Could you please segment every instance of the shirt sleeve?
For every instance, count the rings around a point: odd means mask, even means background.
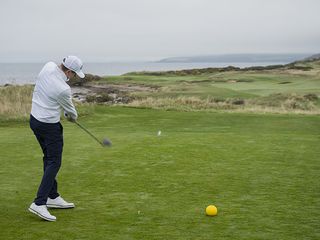
[[[78,115],[74,105],[72,101],[71,89],[68,89],[60,93],[58,98],[58,102],[65,112],[73,119],[77,119]]]

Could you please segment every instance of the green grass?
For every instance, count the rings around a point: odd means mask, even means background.
[[[285,67],[269,70],[236,70],[221,71],[224,69],[210,69],[170,72],[164,72],[148,73],[144,72],[138,73],[130,73],[120,76],[107,77],[98,82],[104,84],[116,84],[156,86],[157,91],[147,91],[130,93],[129,95],[135,99],[129,106],[135,106],[158,109],[159,108],[165,109],[186,110],[221,110],[249,112],[294,113],[319,114],[320,80],[320,61],[302,62],[295,65],[303,67],[309,67],[312,69],[306,70],[292,69]],[[192,102],[194,99],[200,104],[191,106],[185,106],[190,104],[181,102],[181,98],[188,102]],[[215,102],[220,102],[220,104],[208,104],[208,100]],[[315,99],[305,98],[306,95],[313,95]],[[233,102],[238,102],[241,100],[242,104],[233,104]]]
[[[253,73],[231,74],[227,77],[236,80],[240,80],[240,82],[234,83],[223,83],[218,85],[223,88],[228,88],[237,91],[254,94],[257,96],[265,96],[270,94],[281,93],[299,93],[303,94],[308,93],[312,93],[320,95],[320,81],[319,77],[315,76],[310,76],[306,74],[294,75],[296,74],[285,73],[270,72],[268,73]],[[249,82],[241,82],[241,80],[249,80]],[[287,84],[280,84],[284,82]],[[225,78],[228,75],[224,75]]]
[[[320,239],[319,225],[320,215],[319,154],[320,116],[222,113],[159,111],[155,110],[114,107],[110,108],[101,106],[91,110],[92,115],[81,118],[80,122],[100,138],[107,136],[113,141],[113,147],[109,149],[102,148],[74,124],[64,122],[65,145],[62,166],[58,178],[60,192],[67,200],[75,202],[77,208],[70,210],[52,210],[59,220],[54,223],[44,222],[26,211],[33,199],[40,181],[42,168],[40,148],[26,122],[0,122],[1,144],[0,179],[0,239],[184,239]],[[204,215],[205,207],[211,203],[218,207],[218,217],[208,217]],[[162,131],[161,137],[155,136],[158,130]]]

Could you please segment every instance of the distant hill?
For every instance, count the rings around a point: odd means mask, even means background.
[[[195,62],[221,62],[225,63],[244,62],[250,63],[259,62],[278,62],[288,63],[304,59],[311,55],[306,53],[304,54],[234,54],[214,55],[198,56],[180,57],[176,57],[166,58],[159,61],[159,62],[172,63],[178,62],[182,63]]]
[[[307,61],[313,61],[320,60],[320,52],[319,54],[315,54],[304,59],[302,60]]]

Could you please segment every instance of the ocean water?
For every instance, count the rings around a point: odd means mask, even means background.
[[[140,71],[164,71],[171,70],[194,69],[213,67],[220,67],[233,66],[237,67],[262,66],[282,64],[286,64],[283,62],[253,62],[247,63],[241,62],[229,63],[174,63],[152,62],[130,62],[122,63],[124,62],[114,63],[111,62],[107,63],[84,63],[83,72],[103,76],[108,76],[121,75],[129,72]],[[0,63],[0,85],[9,84],[34,84],[37,76],[44,64],[45,63]]]

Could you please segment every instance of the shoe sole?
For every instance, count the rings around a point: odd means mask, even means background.
[[[47,204],[46,206],[49,208],[53,208],[66,209],[73,208],[76,206],[72,205],[68,205],[70,206],[66,205],[68,206],[64,205],[59,205]]]
[[[46,217],[42,215],[38,212],[30,208],[28,210],[32,213],[47,221],[54,222],[52,221],[56,221],[56,219],[51,219]]]

